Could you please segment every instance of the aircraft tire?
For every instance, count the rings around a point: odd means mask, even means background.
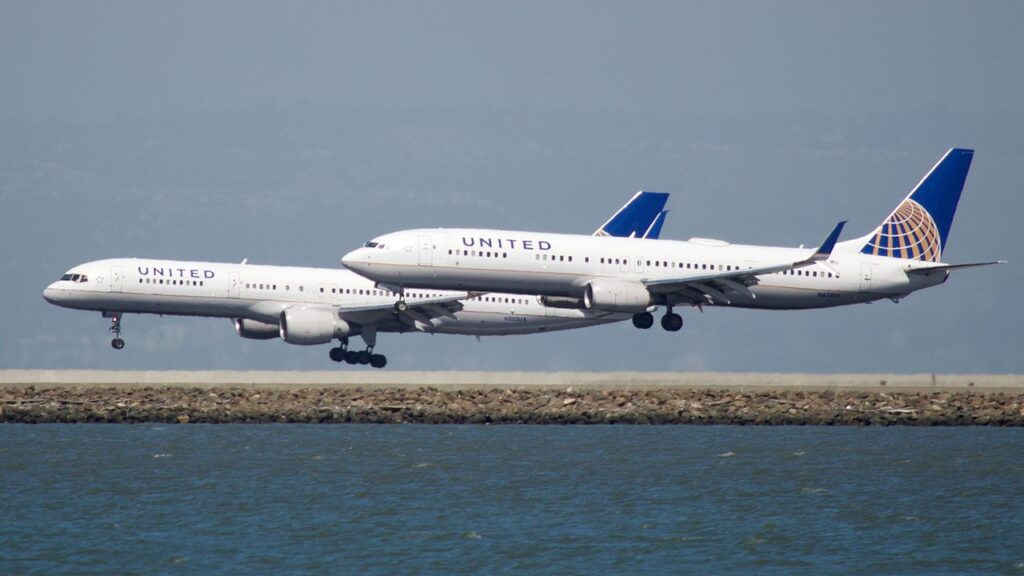
[[[357,352],[357,363],[364,365],[369,364],[372,356],[370,352],[365,350],[363,351]]]
[[[345,357],[345,352],[341,347],[330,348],[329,355],[330,359],[335,362],[340,362],[344,361]]]
[[[124,348],[125,344],[124,340],[120,338],[116,338],[111,341],[112,347],[116,350],[120,350]]]
[[[370,365],[375,368],[382,368],[387,365],[387,360],[385,356],[380,354],[373,354],[370,359]]]
[[[394,310],[397,314],[403,312],[407,310],[408,306],[407,302],[403,300],[400,300],[395,303]]]
[[[679,331],[683,325],[683,319],[679,314],[673,313],[667,313],[662,317],[661,322],[662,328],[667,331],[674,332]]]
[[[648,312],[638,313],[633,315],[632,320],[634,326],[639,329],[648,329],[652,327],[654,323],[654,318],[652,314]]]
[[[345,353],[344,357],[344,361],[348,364],[352,364],[353,365],[358,363],[358,357],[359,353],[352,350],[350,350]]]

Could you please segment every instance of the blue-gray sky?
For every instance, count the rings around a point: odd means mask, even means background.
[[[712,370],[857,372],[1024,372],[1023,268],[1024,72],[1024,5],[1012,2],[532,3],[4,2],[0,6],[0,276],[5,328],[0,334],[0,367],[328,369],[327,348],[241,340],[225,320],[127,316],[125,351],[112,351],[100,314],[59,309],[43,302],[40,290],[74,264],[103,257],[133,256],[333,267],[346,251],[377,233],[420,226],[480,226],[588,233],[638,188],[672,192],[664,238],[715,237],[738,242],[791,245],[816,243],[836,220],[849,219],[847,238],[873,228],[949,146],[978,149],[944,259],[958,262],[1003,258],[1009,265],[963,272],[896,305],[886,302],[823,311],[771,312],[711,309],[687,314],[683,333],[639,332],[627,324],[538,336],[491,338],[384,334],[379,344],[395,369]]]

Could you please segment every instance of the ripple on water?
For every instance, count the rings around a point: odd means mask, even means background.
[[[1024,430],[933,429],[662,427],[280,426],[85,426],[0,427],[4,461],[1,471],[0,573],[137,572],[314,572],[403,573],[411,566],[424,573],[578,572],[673,573],[686,566],[710,573],[999,573],[1023,569],[1024,502],[1019,480],[1024,474]]]

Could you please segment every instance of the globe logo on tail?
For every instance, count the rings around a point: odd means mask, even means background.
[[[877,230],[861,251],[862,253],[889,257],[938,262],[941,255],[941,241],[938,228],[930,214],[918,203],[908,198],[902,202],[892,214]]]

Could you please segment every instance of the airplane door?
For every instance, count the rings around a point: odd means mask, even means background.
[[[118,293],[122,292],[123,280],[123,275],[121,267],[115,266],[111,267],[110,280],[110,288],[112,292]]]
[[[637,257],[634,259],[635,265],[635,271],[638,273],[642,273],[644,270],[644,261],[641,257]]]
[[[872,273],[871,264],[865,263],[861,263],[861,270],[860,291],[868,291],[871,289],[872,277]]]
[[[433,245],[431,236],[427,235],[418,235],[419,245],[419,256],[418,265],[423,266],[432,266],[433,262]]]
[[[232,273],[230,276],[230,291],[229,296],[232,298],[239,298],[240,288],[240,284],[239,275],[236,273]]]

